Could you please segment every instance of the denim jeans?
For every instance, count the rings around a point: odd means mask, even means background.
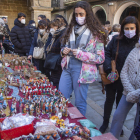
[[[75,99],[75,105],[81,113],[85,116],[86,112],[86,108],[87,104],[86,100],[87,96],[88,88],[89,84],[84,84],[78,83],[78,78],[79,78],[82,65],[82,62],[79,60],[73,57],[71,57],[69,63],[67,70],[65,67],[64,69],[61,76],[59,84],[59,89],[66,98],[70,98],[70,96],[74,89]]]
[[[114,114],[113,119],[111,126],[110,132],[118,139],[119,139],[122,129],[123,125],[127,115],[132,107],[133,107],[134,103],[128,102],[126,101],[126,97],[127,96],[123,95],[120,101],[116,111]],[[139,119],[139,104],[137,104],[137,113],[136,115],[134,124],[134,128],[138,125]],[[134,136],[134,129],[133,131],[129,139],[129,140],[133,140],[135,139]]]

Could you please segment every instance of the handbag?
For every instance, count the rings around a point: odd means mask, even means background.
[[[59,68],[60,66],[61,68],[61,62],[62,58],[60,54],[49,52],[47,55],[47,56],[45,60],[44,67],[50,70],[58,70]]]
[[[103,66],[103,64],[99,66],[99,73],[101,76],[102,84],[105,85],[113,83],[109,80],[107,78],[108,75],[105,73]],[[119,76],[118,71],[116,69],[116,63],[118,55],[119,47],[119,42],[118,40],[117,47],[117,48],[115,60],[112,60],[111,62],[112,72],[116,72],[117,76],[115,80],[115,81],[118,80]],[[103,89],[104,91],[104,88]]]
[[[42,47],[34,47],[33,56],[33,58],[38,59],[45,59],[45,55],[44,46]]]

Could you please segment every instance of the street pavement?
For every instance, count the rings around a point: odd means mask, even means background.
[[[86,118],[92,121],[97,127],[99,129],[102,124],[103,120],[104,104],[106,96],[105,94],[102,94],[102,86],[99,82],[95,82],[91,84],[90,85],[88,90],[87,101],[87,107]],[[119,139],[120,140],[128,140],[129,137],[133,129],[134,121],[136,113],[136,104],[135,104],[127,116],[126,120],[125,120],[123,128],[124,132],[124,136]],[[111,116],[110,121],[109,127],[106,132],[109,132],[111,123],[113,118],[113,115],[116,109],[116,105],[114,102],[114,104]],[[75,100],[74,93],[72,93],[71,103],[74,105]],[[99,80],[97,81],[100,81],[100,77]]]

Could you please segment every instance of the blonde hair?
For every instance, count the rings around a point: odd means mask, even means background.
[[[112,29],[114,33],[115,32],[120,32],[121,29],[121,25],[119,24],[114,24]]]

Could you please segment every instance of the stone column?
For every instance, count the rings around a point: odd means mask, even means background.
[[[37,24],[38,17],[37,19],[38,15],[44,15],[49,19],[51,20],[51,10],[52,12],[53,8],[51,8],[51,0],[30,0],[31,2],[31,8],[30,6],[31,14],[31,19],[35,21]]]

